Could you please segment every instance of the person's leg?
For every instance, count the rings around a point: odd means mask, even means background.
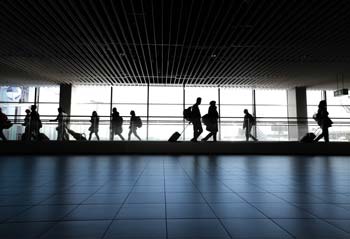
[[[246,127],[245,132],[246,141],[249,141],[249,129],[247,128]]]
[[[248,131],[248,139],[250,137],[251,138],[255,141],[257,141],[257,137],[256,139],[251,133],[252,127],[250,127]]]
[[[134,133],[135,137],[141,141],[141,139],[138,135],[137,132],[137,128],[134,128],[133,131],[133,135]]]
[[[100,139],[98,133],[99,132],[95,132],[96,137],[99,142]]]
[[[3,129],[0,129],[0,137],[3,141],[7,141],[7,139],[3,133]]]
[[[196,134],[197,129],[196,124],[195,122],[192,122],[193,126],[193,139],[192,137],[191,141],[195,141],[196,140],[196,136],[197,132]]]
[[[92,136],[93,132],[91,130],[89,136],[89,141],[91,141]]]
[[[128,141],[132,140],[131,139],[132,129],[130,128],[128,135]]]
[[[117,134],[120,138],[121,140],[125,141],[124,137],[121,135],[121,133]]]
[[[216,142],[217,140],[217,132],[213,132],[212,135],[213,133],[213,141]]]
[[[324,128],[323,131],[324,136],[324,140],[325,142],[329,142],[329,133],[328,128]]]
[[[198,131],[197,138],[201,135],[201,134],[203,131],[202,125],[200,121],[198,123],[198,129],[197,133]]]

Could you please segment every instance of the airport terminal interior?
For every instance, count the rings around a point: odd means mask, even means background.
[[[0,8],[0,238],[119,239],[225,239],[293,238],[350,239],[350,98],[348,92],[350,85],[350,1],[233,0],[1,0]]]

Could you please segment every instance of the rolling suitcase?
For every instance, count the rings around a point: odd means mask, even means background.
[[[190,123],[188,124],[187,124],[184,130],[180,133],[176,131],[177,132],[174,132],[168,140],[168,142],[175,142],[179,139],[182,134],[186,129]]]
[[[300,140],[300,142],[305,143],[309,143],[314,142],[314,141],[321,130],[322,133],[322,131],[319,127],[314,133],[310,132],[305,134]]]
[[[176,132],[172,134],[168,141],[169,142],[175,142],[180,138],[181,134],[178,132]]]
[[[317,136],[313,133],[306,133],[300,140],[300,142],[304,143],[308,143],[313,142],[316,137]]]

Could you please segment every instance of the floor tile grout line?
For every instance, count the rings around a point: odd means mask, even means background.
[[[229,237],[229,238],[233,239],[233,237],[226,227],[222,221],[217,215],[214,210],[208,202],[201,191],[199,189],[193,182],[192,178],[190,177],[188,173],[185,169],[181,163],[180,159],[179,162],[179,163],[182,168],[187,176],[191,181],[193,185],[198,191],[202,197],[206,204],[210,209],[223,228],[226,233]]]
[[[296,238],[296,236],[295,236],[287,230],[282,227],[278,224],[272,219],[270,218],[264,213],[252,204],[246,200],[241,196],[237,193],[235,192],[230,188],[228,188],[232,191],[231,192],[235,194],[248,204],[253,207],[258,211],[264,215],[265,217],[271,221],[281,229],[284,231],[293,238]],[[224,185],[227,187],[228,187],[223,181],[216,176],[213,176],[218,180]]]
[[[347,232],[341,228],[330,223],[325,219],[327,218],[322,218],[318,216],[309,210],[303,208],[299,206],[298,205],[297,203],[293,203],[288,201],[272,192],[271,193],[271,194],[281,199],[287,203],[288,204],[299,209],[300,210],[301,210],[309,214],[317,219],[318,219],[328,224],[337,228],[346,233],[349,233]],[[335,204],[331,204],[329,205],[333,205]],[[309,219],[310,220],[313,218]],[[325,204],[327,204],[326,202]]]
[[[76,209],[84,203],[82,202],[84,202],[97,192],[102,186],[101,185],[98,189],[84,200],[83,199],[80,203],[76,204],[70,204],[73,205],[77,205],[74,207],[62,217],[61,218],[61,219],[56,222],[50,227],[45,231],[39,234],[37,238],[38,238],[38,239],[42,237],[51,230],[57,225],[61,222],[63,222],[67,220],[62,220],[67,216],[71,214],[69,213],[71,213]]]
[[[144,167],[137,177],[137,178],[132,186],[132,187],[123,201],[120,205],[120,207],[115,214],[109,225],[107,227],[103,234],[102,233],[101,239],[104,239],[106,236],[109,229],[115,220],[119,220],[115,218],[117,217],[117,216],[122,209],[125,204],[126,204],[127,200],[132,192],[135,186],[141,177],[150,161],[148,159],[145,163]]]

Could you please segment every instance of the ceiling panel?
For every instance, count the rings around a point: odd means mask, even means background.
[[[349,45],[350,35],[350,1],[342,0],[217,0],[2,0],[0,10],[0,84],[20,84],[61,83],[114,85],[119,84],[194,84],[251,87],[285,88],[297,86],[314,86],[327,84],[331,87],[338,73],[349,75],[350,49]]]

